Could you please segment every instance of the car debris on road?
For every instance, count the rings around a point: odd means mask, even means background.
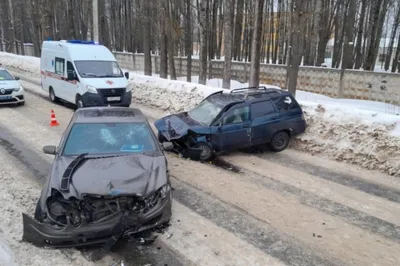
[[[154,241],[153,232],[168,226],[171,217],[172,195],[166,158],[163,151],[141,110],[123,107],[95,107],[79,109],[75,112],[58,146],[47,146],[43,148],[44,153],[55,155],[50,177],[44,186],[33,219],[23,212],[23,240],[38,246],[63,247],[78,247],[96,245],[102,245],[104,250],[108,251],[121,237],[137,240],[143,244]],[[172,146],[164,143],[164,149],[168,150]]]
[[[154,124],[158,131],[159,142],[169,141],[173,142],[175,151],[181,153],[183,157],[188,157],[195,160],[208,161],[217,154],[224,152],[265,144],[269,144],[274,151],[279,152],[287,148],[291,137],[304,133],[306,128],[306,123],[302,109],[294,97],[287,91],[263,87],[255,87],[251,88],[235,89],[229,92],[219,91],[208,96],[196,107],[189,111],[167,116],[157,120]]]

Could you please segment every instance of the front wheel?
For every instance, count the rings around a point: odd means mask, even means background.
[[[272,139],[270,145],[273,151],[274,150],[276,152],[280,152],[284,150],[288,147],[290,141],[290,137],[288,133],[284,131],[280,131],[275,134]]]
[[[49,97],[52,102],[57,103],[59,102],[59,98],[57,97],[56,96],[54,91],[53,88],[50,88],[49,91]]]
[[[201,161],[207,161],[211,160],[214,154],[212,148],[206,143],[199,143],[195,145],[194,148],[199,149],[201,149],[200,160]]]

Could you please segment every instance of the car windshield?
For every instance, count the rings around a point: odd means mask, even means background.
[[[4,70],[0,70],[0,81],[5,80],[14,80],[14,78],[10,75],[8,71]]]
[[[222,109],[222,107],[216,105],[208,100],[205,100],[202,102],[196,107],[190,111],[188,113],[191,118],[201,123],[202,124],[209,126]]]
[[[66,156],[75,156],[83,153],[94,154],[115,154],[138,153],[152,152],[156,151],[156,147],[154,139],[151,134],[148,124],[144,123],[76,123],[72,128],[66,141],[63,153]]]
[[[85,78],[112,77],[123,77],[123,73],[119,66],[117,62],[113,61],[75,61],[75,63],[77,70],[81,77]]]

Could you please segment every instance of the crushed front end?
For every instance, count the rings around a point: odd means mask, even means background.
[[[97,245],[103,245],[104,250],[109,248],[122,237],[134,237],[145,232],[150,232],[168,225],[172,212],[171,213],[172,194],[170,185],[168,184],[146,197],[134,195],[112,195],[108,196],[86,195],[79,200],[75,198],[65,199],[60,192],[54,190],[51,196],[47,198],[44,210],[41,210],[39,203],[34,219],[23,213],[23,240],[31,243],[37,246],[62,247],[77,247]]]

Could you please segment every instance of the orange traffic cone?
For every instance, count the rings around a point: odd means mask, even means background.
[[[50,127],[58,126],[60,125],[57,120],[55,114],[53,110],[51,110],[51,116]]]

